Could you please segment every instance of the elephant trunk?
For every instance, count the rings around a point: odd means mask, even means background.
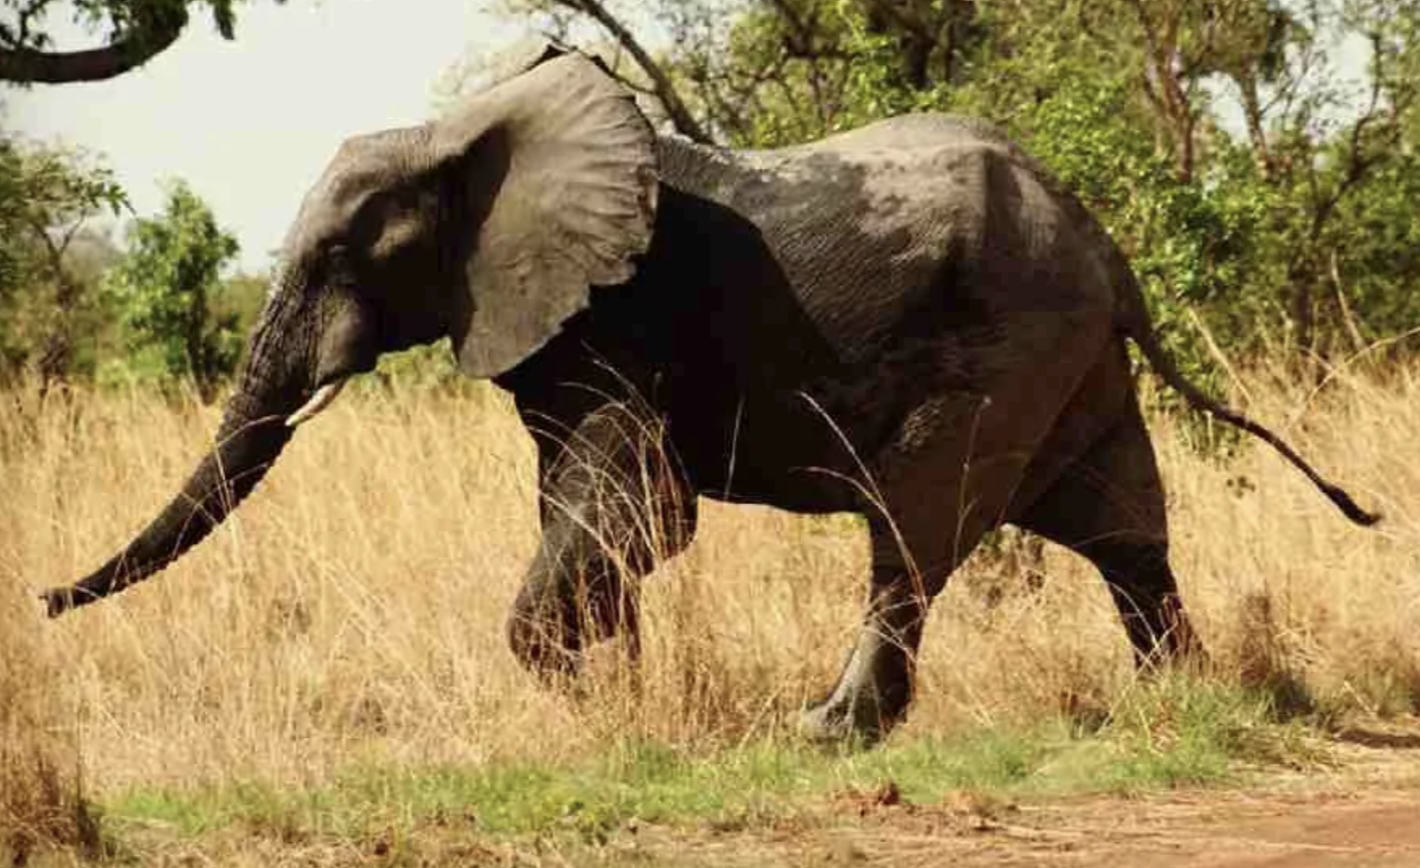
[[[132,541],[97,570],[72,586],[46,591],[44,595],[50,617],[106,597],[163,569],[208,535],[260,481],[292,434],[281,416],[253,418],[230,407],[218,433],[216,446],[203,458],[180,492]]]
[[[251,351],[237,389],[227,404],[215,443],[174,498],[128,545],[88,576],[73,585],[43,592],[50,618],[113,594],[167,567],[204,538],[256,487],[294,433],[286,419],[307,394],[310,376],[303,365],[289,365],[290,356],[278,355],[273,348],[282,341],[309,342],[299,328],[290,328],[294,318],[277,303],[269,306],[252,340]]]

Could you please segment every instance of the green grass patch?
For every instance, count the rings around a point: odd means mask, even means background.
[[[255,782],[168,789],[141,788],[114,794],[103,803],[109,822],[163,823],[185,837],[234,827],[293,840],[369,836],[374,830],[457,824],[492,835],[567,833],[596,840],[633,819],[649,823],[707,823],[738,827],[811,814],[836,793],[894,782],[907,802],[934,803],[950,792],[965,790],[997,796],[1091,792],[1120,792],[1225,782],[1250,766],[1314,762],[1320,756],[1304,723],[1281,722],[1268,695],[1167,675],[1138,683],[1114,708],[1108,722],[1089,731],[1062,717],[1029,727],[922,735],[905,732],[879,748],[863,751],[825,750],[791,739],[769,739],[731,748],[693,750],[649,742],[619,742],[595,757],[561,763],[507,762],[471,767],[353,767],[323,785],[293,789]]]

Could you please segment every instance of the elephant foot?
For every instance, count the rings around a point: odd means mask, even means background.
[[[907,704],[903,690],[880,690],[877,685],[848,683],[840,684],[828,698],[805,708],[799,716],[798,729],[800,736],[818,744],[836,744],[866,748],[874,746],[883,740],[904,718]]]
[[[1206,676],[1213,671],[1212,660],[1177,597],[1169,597],[1161,607],[1161,614],[1157,619],[1156,632],[1150,632],[1148,624],[1141,630],[1131,623],[1130,638],[1135,647],[1136,668],[1143,672],[1174,672],[1197,677]]]
[[[878,744],[903,719],[911,699],[912,676],[907,655],[899,644],[884,640],[882,630],[864,630],[848,658],[836,686],[826,699],[806,708],[800,716],[798,728],[800,735],[813,742],[847,744],[869,747]]]
[[[875,707],[868,709],[859,704],[826,700],[807,707],[799,716],[797,730],[801,737],[815,744],[868,748],[877,745],[892,728],[893,722],[884,720]]]

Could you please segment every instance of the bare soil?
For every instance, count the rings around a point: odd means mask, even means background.
[[[830,803],[820,824],[681,837],[671,833],[612,843],[628,860],[609,855],[602,864],[639,861],[653,864],[763,866],[861,865],[1043,868],[1047,866],[1102,866],[1116,868],[1420,868],[1420,732],[1370,731],[1346,733],[1333,765],[1325,769],[1261,777],[1250,786],[1236,791],[1179,791],[1135,797],[1095,797],[1002,803],[970,793],[947,793],[939,804],[905,804],[890,784],[874,792],[841,794]]]
[[[1360,791],[1352,793],[1306,794],[1265,793],[1175,795],[1167,798],[1094,800],[1070,805],[1017,807],[985,817],[969,815],[936,826],[899,822],[884,823],[879,829],[847,835],[820,853],[828,859],[862,864],[992,866],[1150,866],[1165,868],[1353,868],[1360,866],[1420,867],[1420,791]],[[810,852],[803,855],[786,863],[814,861]]]

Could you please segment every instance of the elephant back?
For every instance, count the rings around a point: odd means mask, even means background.
[[[739,151],[706,148],[678,139],[660,140],[662,184],[721,204],[753,223],[803,308],[845,362],[870,362],[904,338],[949,329],[965,340],[1003,340],[1015,313],[1113,306],[1098,243],[1082,243],[1092,223],[1039,165],[991,125],[951,116],[923,114],[889,119],[805,145],[773,150]]]

